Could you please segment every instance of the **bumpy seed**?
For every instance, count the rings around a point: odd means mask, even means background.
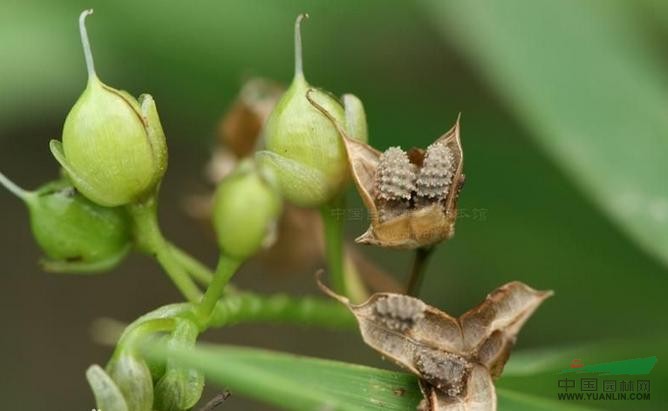
[[[467,374],[472,365],[467,360],[460,356],[453,354],[426,348],[417,352],[415,358],[415,366],[423,378],[435,387],[453,397],[459,395],[464,389]]]
[[[417,196],[431,200],[440,200],[445,198],[448,194],[455,168],[454,154],[450,148],[444,143],[439,142],[431,145],[427,149],[423,164],[417,180]]]
[[[377,199],[389,201],[394,200],[410,200],[412,194],[416,189],[416,185],[417,173],[415,165],[411,164],[406,152],[397,147],[391,147],[380,156],[379,163],[376,173],[375,182],[376,195]]]
[[[402,332],[412,328],[416,321],[424,317],[425,305],[422,301],[405,295],[389,295],[377,301],[374,308],[378,319],[384,323],[388,328]]]

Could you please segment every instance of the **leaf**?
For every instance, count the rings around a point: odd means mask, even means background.
[[[665,86],[665,69],[657,58],[661,54],[651,48],[651,32],[645,32],[647,25],[634,23],[636,2],[613,1],[599,2],[572,0],[555,1],[515,0],[500,2],[478,1],[432,1],[425,2],[427,13],[444,37],[469,58],[502,97],[542,146],[567,173],[583,192],[590,196],[601,209],[641,247],[668,264],[668,186],[663,179],[668,173],[665,157],[668,152],[668,118],[665,114],[668,90]]]
[[[237,393],[269,403],[286,410],[414,410],[422,398],[415,377],[409,374],[393,372],[357,365],[241,347],[200,345],[193,349],[168,349],[163,345],[152,343],[147,348],[146,355],[163,358],[168,357],[186,366],[200,369],[207,378],[231,391],[233,395]]]
[[[499,398],[518,400],[527,404],[521,409],[534,410],[528,405],[535,402],[539,404],[553,399],[557,392],[556,387],[558,379],[565,377],[559,372],[570,369],[573,359],[579,359],[581,364],[588,366],[647,357],[656,357],[660,360],[648,377],[651,381],[663,381],[668,379],[668,369],[661,366],[661,359],[667,355],[668,340],[665,336],[652,339],[643,338],[614,340],[601,340],[561,346],[537,348],[519,351],[514,354],[506,366],[503,375],[496,383]],[[637,402],[633,405],[634,410],[653,410],[666,408],[666,397],[659,394],[652,396],[652,400]],[[623,410],[628,409],[628,403],[623,401],[602,402],[591,400],[577,404]],[[500,401],[500,409],[504,409],[504,401]],[[565,406],[570,402],[558,401]],[[523,400],[529,395],[530,401]],[[599,378],[592,373],[592,377]],[[510,396],[504,394],[511,392]]]
[[[517,334],[522,326],[539,305],[553,293],[539,292],[519,282],[509,283],[492,292],[481,304],[456,319],[416,298],[401,294],[377,293],[361,304],[351,304],[348,299],[335,293],[318,281],[318,285],[326,293],[347,306],[357,319],[362,337],[366,344],[428,383],[422,386],[430,410],[471,410],[496,409],[496,398],[492,379],[500,375],[509,356]]]
[[[170,348],[155,341],[146,344],[146,355],[163,360],[170,358],[187,367],[197,368],[205,374],[208,380],[232,392],[263,401],[281,409],[298,411],[331,410],[360,411],[365,410],[415,410],[422,397],[415,377],[409,374],[378,369],[359,365],[244,347],[200,344],[192,349]],[[590,408],[550,400],[504,388],[498,390],[500,409],[506,411],[558,411],[563,410],[584,411]]]
[[[586,405],[582,405],[572,402],[560,401],[556,401],[529,394],[522,392],[501,388],[497,388],[499,399],[499,409],[503,410],[522,411],[589,411],[599,409]]]

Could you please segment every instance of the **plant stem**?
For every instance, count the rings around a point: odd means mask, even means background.
[[[17,197],[25,202],[30,198],[34,196],[34,193],[28,191],[20,187],[8,178],[2,173],[0,171],[0,185],[4,186],[5,188]]]
[[[212,271],[198,260],[190,255],[185,251],[173,244],[171,244],[173,255],[188,272],[190,276],[201,284],[201,285],[208,286],[213,279],[213,275]]]
[[[226,286],[231,278],[237,270],[241,264],[239,260],[222,254],[219,259],[218,265],[212,282],[210,284],[201,302],[198,306],[197,314],[199,319],[204,322],[210,317],[216,305],[222,296]]]
[[[161,265],[172,281],[187,300],[191,302],[196,302],[200,300],[201,293],[173,252],[173,248],[163,236],[160,230],[157,217],[157,203],[153,196],[145,202],[134,204],[128,206],[129,213],[133,220],[134,225],[133,229],[136,245],[139,250],[147,254],[154,256]]]
[[[321,217],[324,225],[325,243],[325,251],[332,289],[341,295],[348,296],[348,292],[344,270],[343,249],[344,235],[343,237],[344,222],[341,216],[341,212],[345,210],[345,199],[343,195],[334,200],[321,208]]]
[[[417,296],[420,290],[428,260],[432,253],[435,247],[421,247],[416,249],[410,276],[406,290],[406,294],[413,296]]]
[[[220,327],[242,323],[258,323],[289,324],[315,326],[340,329],[351,329],[357,326],[353,316],[347,308],[338,302],[312,297],[293,297],[285,294],[261,295],[249,292],[239,292],[227,296],[219,301],[208,322],[207,327]]]
[[[290,324],[342,329],[353,329],[357,323],[348,309],[338,302],[312,297],[293,297],[285,294],[263,295],[239,291],[218,301],[206,322],[200,324],[200,331],[203,332],[210,328],[216,328],[243,323],[261,323]],[[138,318],[127,326],[118,340],[115,356],[139,336],[146,335],[152,332],[166,332],[171,331],[175,324],[174,318],[182,318],[195,319],[194,311],[200,306],[189,303],[179,303],[162,306]]]

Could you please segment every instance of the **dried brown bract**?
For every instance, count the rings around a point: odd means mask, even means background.
[[[372,224],[365,233],[355,240],[360,243],[371,244],[387,247],[412,249],[431,245],[453,236],[457,210],[457,200],[464,181],[463,168],[463,154],[460,139],[459,118],[451,129],[440,137],[425,150],[415,148],[406,152],[397,147],[391,147],[383,153],[364,143],[349,137],[343,127],[321,106],[307,95],[308,100],[335,125],[344,142],[350,166],[357,188],[370,214]]]
[[[520,282],[511,282],[495,290],[479,305],[458,318],[454,318],[416,298],[401,294],[383,293],[374,294],[365,302],[359,305],[351,304],[348,299],[335,293],[318,281],[320,288],[326,293],[346,305],[357,318],[363,340],[371,347],[421,379],[421,387],[425,396],[422,406],[423,410],[437,411],[472,410],[496,410],[496,395],[492,380],[500,375],[509,356],[517,334],[522,326],[540,304],[551,295],[552,291],[537,291]]]
[[[272,110],[285,90],[283,86],[271,80],[257,77],[246,80],[232,105],[219,122],[217,134],[219,143],[207,168],[207,173],[212,183],[218,183],[234,168],[239,159],[252,155],[256,148],[261,142],[262,130]]]

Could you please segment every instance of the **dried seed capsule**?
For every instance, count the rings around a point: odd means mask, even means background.
[[[424,317],[424,312],[426,305],[418,299],[403,295],[394,294],[390,294],[385,297],[378,300],[374,307],[378,319],[384,323],[388,328],[403,332],[413,327],[416,322]]]
[[[350,167],[359,193],[369,212],[371,224],[367,231],[356,239],[356,242],[395,248],[416,248],[429,246],[452,237],[454,233],[458,195],[464,181],[463,168],[463,155],[459,135],[459,121],[448,131],[436,140],[428,150],[411,149],[404,158],[396,153],[395,149],[382,153],[370,146],[349,137],[349,132],[338,124],[333,114],[315,100],[309,99],[310,103],[332,122],[341,136],[345,146]],[[411,173],[422,177],[412,185]],[[415,171],[416,167],[425,169],[422,175]],[[391,162],[387,159],[390,155],[398,157]]]
[[[416,353],[415,363],[416,369],[420,372],[422,377],[435,387],[453,397],[459,395],[465,387],[465,380],[468,370],[473,366],[464,358],[455,354],[434,350],[424,349]]]
[[[454,154],[451,149],[445,144],[441,142],[436,142],[428,147],[417,181],[417,195],[421,201],[427,201],[442,200],[447,197],[455,168]]]

